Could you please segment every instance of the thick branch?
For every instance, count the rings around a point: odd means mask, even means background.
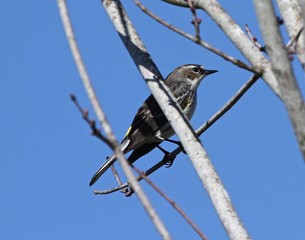
[[[254,4],[258,18],[260,27],[266,46],[266,50],[270,58],[273,70],[279,83],[281,94],[282,92],[282,99],[286,108],[296,136],[297,138],[299,147],[305,161],[305,105],[300,90],[298,86],[291,66],[283,40],[280,33],[278,24],[274,9],[271,0],[268,1],[264,0],[255,0]]]
[[[296,46],[295,50],[299,60],[304,70],[305,70],[305,31],[304,27],[305,15],[305,1],[303,0],[288,1],[286,0],[277,0],[278,5],[290,38],[294,38],[299,32],[302,28],[303,29],[300,33],[299,37],[295,40],[296,42]]]
[[[214,169],[205,151],[200,144],[196,135],[190,126],[188,122],[181,112],[180,109],[174,100],[166,85],[160,81],[161,77],[144,46],[131,23],[120,1],[116,0],[102,0],[103,4],[117,31],[131,56],[147,83],[153,95],[181,141],[184,148],[191,160],[196,170],[199,177],[210,196],[215,207],[229,235],[233,237],[232,239],[249,239],[248,235],[242,225],[235,210],[232,205],[229,197]]]

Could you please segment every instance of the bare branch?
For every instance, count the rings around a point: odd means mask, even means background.
[[[96,137],[108,145],[111,149],[113,148],[112,143],[107,137],[102,134],[100,130],[96,127],[96,124],[94,120],[90,120],[88,111],[85,111],[80,105],[75,96],[71,94],[70,97],[70,98],[76,106],[79,111],[84,119],[91,129],[91,135],[95,136]]]
[[[186,214],[178,205],[177,203],[176,203],[171,199],[155,184],[145,175],[145,173],[140,171],[140,170],[133,166],[134,169],[147,183],[157,192],[179,213],[193,229],[199,236],[201,239],[206,240],[207,240],[207,238]]]
[[[103,111],[98,101],[88,75],[79,50],[77,44],[72,28],[72,25],[69,18],[68,11],[65,0],[57,0],[58,5],[60,13],[64,27],[70,47],[81,77],[90,100],[93,106],[97,116],[100,122],[103,127],[106,134],[113,147],[115,153],[129,182],[133,189],[136,193],[140,201],[155,225],[160,234],[163,236],[163,239],[171,239],[169,234],[163,224],[161,220],[155,211],[152,207],[149,201],[136,179],[130,168],[128,163],[124,156],[107,120]]]
[[[195,169],[201,181],[208,193],[230,237],[234,239],[250,239],[240,220],[231,202],[227,192],[224,188],[206,153],[186,118],[183,115],[164,82],[160,81],[161,77],[139,37],[131,23],[120,1],[116,0],[103,0],[103,4],[118,33],[139,70],[146,81],[152,93],[180,140],[185,150],[190,158]]]
[[[288,50],[294,45],[296,45],[292,48],[297,49],[297,43],[299,40],[301,34],[304,30],[304,26],[302,25],[301,27],[294,37],[290,39],[290,40],[286,45],[287,50]]]
[[[221,109],[217,112],[207,121],[199,128],[196,131],[197,135],[199,136],[203,133],[218,120],[228,111],[230,110],[251,87],[260,77],[260,75],[258,75],[254,74],[236,93]]]
[[[114,165],[111,165],[111,169],[114,176],[118,184],[121,185],[123,184],[120,178],[118,173],[115,168]]]
[[[266,45],[266,50],[270,58],[273,70],[279,83],[281,94],[282,92],[282,99],[286,108],[296,136],[300,150],[303,156],[305,162],[305,106],[304,101],[293,72],[290,62],[288,58],[286,49],[278,27],[276,15],[271,1],[259,0],[255,0],[254,4],[258,18],[260,27],[264,41]]]
[[[245,25],[246,31],[249,37],[253,43],[257,46],[259,50],[265,52],[265,47],[258,42],[257,38],[253,36],[249,27],[246,23]]]
[[[188,3],[190,9],[193,16],[192,24],[193,24],[195,28],[195,32],[196,34],[195,36],[196,42],[200,41],[201,37],[200,36],[200,30],[199,26],[201,22],[201,19],[198,19],[197,16],[196,10],[193,5],[192,0],[186,0]]]
[[[300,33],[301,34],[297,37],[296,46],[296,52],[299,60],[303,68],[304,71],[305,69],[305,32],[304,30],[300,32],[300,29],[304,29],[305,19],[305,1],[303,0],[288,1],[286,0],[277,0],[278,5],[290,38],[292,39]]]
[[[131,186],[127,183],[126,183],[124,184],[123,184],[117,187],[107,190],[94,190],[94,194],[99,195],[105,195],[118,191],[125,189]]]
[[[162,1],[178,6],[183,7],[187,7],[189,6],[187,1],[185,0],[162,0]],[[197,9],[201,8],[200,4],[198,4],[198,1],[195,1],[193,0],[192,3],[195,9],[196,7]]]
[[[221,57],[225,60],[230,62],[239,67],[254,73],[258,73],[259,75],[259,72],[252,67],[243,62],[242,61],[231,56],[226,54],[218,49],[212,46],[206,42],[202,40],[197,39],[191,35],[181,30],[170,24],[156,15],[150,11],[138,0],[134,0],[135,4],[145,13],[152,18],[164,26],[184,37],[190,40],[203,47]]]

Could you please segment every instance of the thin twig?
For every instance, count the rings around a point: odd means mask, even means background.
[[[203,133],[218,120],[229,110],[234,106],[237,102],[251,87],[260,77],[260,75],[254,74],[235,94],[221,109],[217,112],[207,121],[200,127],[196,130],[196,134],[199,136]]]
[[[260,74],[259,70],[257,70],[238,59],[236,59],[233,57],[227,54],[212,46],[208,43],[202,40],[198,41],[197,41],[196,37],[193,36],[172,25],[159,17],[146,8],[139,0],[134,0],[135,4],[146,14],[164,26],[184,37],[190,40],[203,47],[219,56],[225,60],[230,62],[235,65],[243,69],[250,71],[250,72]]]
[[[245,28],[248,35],[251,40],[259,50],[266,53],[266,51],[265,46],[261,45],[258,41],[256,37],[252,35],[251,31],[248,25],[246,24],[245,23]]]
[[[130,187],[131,186],[127,183],[125,183],[117,187],[107,190],[94,190],[94,194],[99,195],[104,195],[109,194],[114,192],[119,191],[126,188]]]
[[[112,144],[107,137],[102,134],[100,130],[96,127],[96,123],[95,121],[90,119],[88,111],[84,110],[79,103],[75,95],[71,94],[70,97],[73,102],[76,106],[80,113],[82,114],[83,118],[88,125],[89,125],[92,131],[91,134],[107,144],[110,148],[112,148]],[[111,169],[114,176],[119,186],[123,185],[123,184],[114,166],[115,165],[111,165]],[[122,191],[125,195],[130,192],[128,190],[125,186],[123,188],[119,189],[120,190],[122,189]],[[96,194],[98,193],[93,192]]]
[[[117,171],[116,170],[114,166],[114,165],[115,164],[111,165],[111,169],[114,176],[118,184],[121,185],[123,184],[119,176]]]
[[[84,110],[80,105],[75,95],[72,94],[71,93],[70,98],[72,101],[74,103],[81,114],[83,118],[89,126],[91,129],[91,134],[99,139],[104,142],[111,148],[113,147],[111,141],[109,141],[109,139],[101,133],[100,129],[97,128],[95,120],[91,120],[89,119],[89,115],[88,111]]]
[[[198,19],[197,16],[196,10],[194,6],[193,5],[192,0],[185,0],[188,2],[189,6],[190,9],[193,16],[192,24],[194,25],[195,29],[196,36],[195,34],[196,43],[200,42],[201,39],[200,34],[200,30],[199,26],[201,22],[201,19]]]
[[[142,172],[137,168],[134,165],[133,168],[146,182],[168,202],[186,221],[193,229],[199,236],[201,239],[206,240],[207,240],[207,238],[195,224],[187,215],[178,205],[177,203],[176,203],[163,192],[157,185],[146,176],[144,172]]]
[[[100,194],[104,195],[112,193],[123,189],[124,188],[129,188],[130,186],[128,182],[125,183],[120,186],[116,187],[115,187],[111,189],[103,190],[95,190],[94,193],[96,194]],[[152,167],[146,171],[145,170],[145,175],[148,176],[163,166],[164,166],[164,162],[162,160],[156,164]],[[140,181],[144,179],[140,176],[138,176],[137,179],[137,181]],[[175,156],[173,155],[172,154],[173,160],[176,156],[177,154],[175,154]]]
[[[304,29],[304,26],[302,25],[294,37],[290,39],[291,40],[287,43],[286,48],[288,51],[289,52],[290,52],[290,48],[294,45],[293,49],[294,47],[294,49],[296,48],[296,44],[301,34]],[[293,53],[295,53],[295,50],[294,51]]]
[[[119,175],[114,166],[114,164],[112,164],[111,167],[112,172],[116,180],[120,187],[121,185],[122,187],[123,183],[121,180]],[[130,196],[131,194],[130,195],[131,191],[131,187],[129,186],[128,188],[124,187],[125,188],[121,188],[121,192],[125,194],[125,196]],[[132,193],[134,192],[133,190]]]

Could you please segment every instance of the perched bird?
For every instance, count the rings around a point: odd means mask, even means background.
[[[152,150],[156,147],[163,141],[174,135],[175,133],[167,119],[153,96],[151,94],[139,109],[133,120],[133,121],[120,145],[122,151],[125,154],[132,150],[134,150],[128,159],[128,163],[132,164],[138,159]],[[197,97],[197,90],[200,83],[203,78],[210,74],[217,72],[217,70],[206,70],[203,66],[195,64],[187,64],[179,67],[169,74],[165,80],[166,85],[167,85],[176,99],[186,117],[190,120],[193,115],[196,107]],[[107,158],[106,162],[101,166],[92,178],[89,184],[91,187],[102,175],[116,160],[116,156],[112,155],[111,157]]]

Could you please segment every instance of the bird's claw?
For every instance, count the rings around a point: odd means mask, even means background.
[[[175,158],[176,157],[174,157],[169,153],[167,154],[165,154],[164,158],[162,160],[166,168],[167,168],[171,167],[174,162]]]
[[[164,164],[166,168],[167,168],[171,167],[174,162],[174,160],[167,160],[169,161],[165,161]]]

